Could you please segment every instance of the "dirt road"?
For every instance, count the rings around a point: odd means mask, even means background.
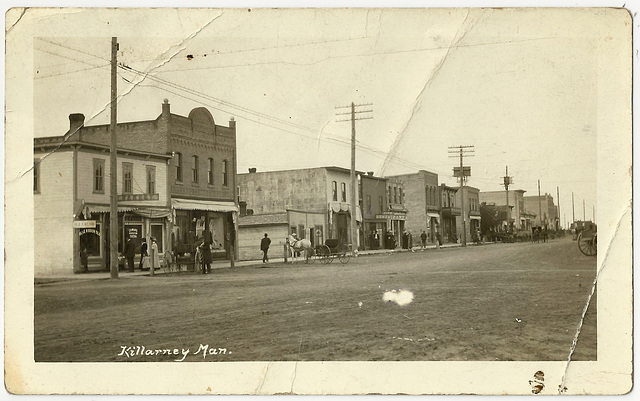
[[[349,264],[276,264],[216,270],[213,274],[145,277],[123,277],[117,280],[77,280],[35,286],[35,361],[141,361],[362,360],[486,361],[505,360],[566,360],[596,272],[596,260],[582,255],[570,238],[545,243],[500,244],[352,258]],[[586,317],[573,360],[596,360],[596,301],[594,295]],[[383,301],[384,292],[392,290],[412,291],[413,301],[405,306]]]

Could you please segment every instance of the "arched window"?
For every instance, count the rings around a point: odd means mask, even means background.
[[[208,183],[209,185],[213,185],[214,183],[214,162],[213,158],[209,158],[208,161]]]
[[[343,181],[341,184],[341,200],[342,202],[346,202],[347,201],[346,190],[346,185]]]
[[[338,200],[337,193],[337,183],[336,181],[332,181],[332,199],[333,201],[337,201]]]

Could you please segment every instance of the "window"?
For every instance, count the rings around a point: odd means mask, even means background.
[[[224,159],[222,169],[224,170],[222,171],[223,177],[223,186],[227,186],[229,185],[228,178],[228,161]]]
[[[156,192],[156,170],[155,166],[148,166],[146,167],[147,177],[147,194],[155,194]]]
[[[370,214],[372,211],[372,202],[371,197],[370,195],[366,195],[366,202],[367,212]]]
[[[123,194],[131,194],[133,191],[133,187],[132,183],[133,179],[133,163],[122,162],[123,174]]]
[[[213,185],[214,183],[214,162],[213,158],[209,158],[208,161],[208,183],[209,185]]]
[[[192,181],[195,183],[199,182],[198,181],[198,156],[194,155],[193,157],[192,155],[192,160],[193,164],[192,169]]]
[[[346,202],[346,185],[343,181],[341,184],[341,200],[342,202]]]
[[[384,211],[383,196],[379,196],[379,212],[381,213],[385,212]]]
[[[393,203],[396,204],[398,203],[397,191],[397,187],[394,187],[393,190]]]
[[[94,182],[93,191],[99,193],[104,193],[104,171],[105,161],[102,159],[93,159]]]
[[[183,172],[182,174],[183,169],[182,165],[183,161],[182,154],[180,153],[176,153],[175,156],[176,177],[177,182],[178,181],[182,181],[183,179]]]
[[[402,204],[403,202],[403,197],[402,188],[399,188],[399,204]]]
[[[337,183],[338,182],[334,181],[332,183],[332,197],[333,201],[337,201],[338,200],[337,195]]]
[[[390,185],[388,188],[388,205],[391,206],[392,202],[392,188]]]
[[[39,193],[40,191],[40,167],[39,160],[34,160],[33,174],[34,178],[33,189],[34,193]]]

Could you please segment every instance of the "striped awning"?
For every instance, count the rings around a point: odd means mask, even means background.
[[[234,202],[214,201],[195,200],[179,199],[171,199],[172,208],[180,210],[200,210],[216,212],[232,212],[239,213],[239,208]]]

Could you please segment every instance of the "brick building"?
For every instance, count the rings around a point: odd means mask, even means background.
[[[456,204],[460,205],[461,213],[460,218],[457,219],[456,224],[456,230],[460,239],[463,231],[463,218],[465,222],[466,241],[471,242],[473,237],[472,233],[475,233],[480,230],[481,224],[481,218],[479,196],[479,189],[468,186],[462,186],[463,189],[456,192]],[[462,195],[464,192],[464,205],[462,202]]]
[[[438,185],[438,175],[428,171],[420,170],[415,173],[392,176],[403,182],[405,195],[404,201],[407,212],[407,219],[405,225],[405,229],[413,234],[415,244],[423,230],[427,232],[428,242],[434,243],[436,238],[436,232],[440,225],[441,216],[440,199],[440,189]]]
[[[444,242],[457,242],[458,235],[457,234],[457,219],[459,219],[461,215],[461,209],[458,205],[458,201],[456,199],[456,194],[459,188],[448,186],[445,184],[441,184],[439,193],[441,204],[440,202],[442,220],[441,221],[441,234]]]
[[[385,246],[385,236],[387,229],[388,220],[384,214],[389,210],[387,202],[387,179],[374,176],[372,171],[360,176],[360,196],[363,221],[363,234],[362,234],[364,249],[383,249]]]

